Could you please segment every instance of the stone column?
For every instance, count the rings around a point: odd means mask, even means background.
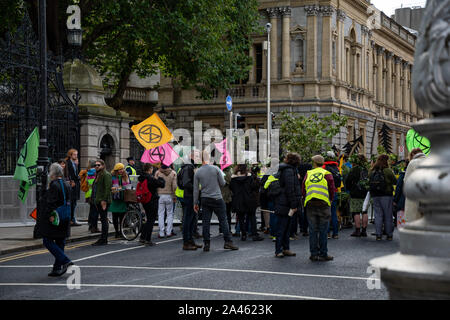
[[[405,227],[399,230],[400,238],[400,252],[371,260],[370,264],[381,272],[381,279],[388,289],[391,299],[418,299],[423,300],[450,299],[450,174],[450,114],[450,80],[445,77],[448,67],[448,54],[446,44],[448,40],[446,31],[450,29],[449,12],[441,8],[450,8],[450,0],[429,0],[423,19],[421,32],[415,55],[415,65],[412,78],[414,95],[421,109],[434,114],[434,118],[426,119],[414,124],[413,128],[421,135],[429,138],[433,151],[425,158],[419,162],[415,170],[409,172],[404,188],[406,198],[419,202],[419,210],[424,217],[406,223]]]
[[[332,16],[334,11],[334,7],[330,6],[324,6],[320,8],[323,17],[322,22],[323,27],[322,36],[322,79],[331,79],[333,67],[332,56]]]
[[[249,56],[251,57],[252,61],[252,65],[251,69],[249,73],[249,79],[248,83],[251,84],[255,84],[256,82],[256,56],[253,43],[250,45]]]
[[[392,60],[393,54],[392,52],[388,52],[386,56],[387,60],[386,61],[387,68],[386,81],[386,104],[388,105],[392,105]]]
[[[290,78],[291,52],[290,46],[291,42],[290,35],[291,7],[284,7],[280,9],[282,16],[282,27],[283,25],[282,32],[282,79],[287,80]]]
[[[317,60],[317,37],[318,33],[317,26],[317,16],[319,12],[319,7],[315,5],[310,6],[306,6],[305,8],[307,15],[307,47],[306,72],[306,76],[309,82],[316,82],[317,80],[318,65]],[[318,99],[318,85],[315,83],[310,83],[305,85],[305,98]]]
[[[379,102],[383,102],[383,58],[384,48],[382,47],[377,47],[377,89],[376,100]]]
[[[367,67],[368,69],[367,62],[367,58],[366,60],[367,55],[367,51],[366,46],[368,34],[368,28],[364,26],[361,26],[362,38],[362,44],[361,65],[361,72],[360,70],[361,78],[361,88],[368,89],[368,85],[366,80],[367,78]]]
[[[368,90],[375,96],[375,91],[374,89],[375,85],[373,81],[374,68],[373,53],[374,47],[374,43],[372,40],[370,44],[369,55],[369,64],[368,68],[369,78],[369,86]]]
[[[270,41],[271,45],[270,67],[271,69],[271,81],[278,81],[278,20],[279,8],[268,8],[267,11],[269,15],[270,19],[270,23],[272,24]]]
[[[408,85],[408,65],[407,61],[402,63],[402,68],[403,74],[401,78],[402,86],[401,85],[402,95],[402,108],[404,111],[408,110],[412,110],[409,100]]]
[[[338,9],[337,12],[337,30],[338,34],[337,53],[337,76],[340,81],[345,81],[346,77],[345,76],[346,72],[345,63],[345,50],[344,27],[344,22],[346,18],[346,13],[342,10]]]
[[[399,57],[395,57],[395,93],[394,98],[395,96],[394,102],[394,106],[405,111],[405,108],[402,107],[402,101],[401,103],[402,98],[401,81],[401,60]]]

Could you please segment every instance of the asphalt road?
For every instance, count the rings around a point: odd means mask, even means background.
[[[342,230],[338,240],[328,239],[329,254],[336,258],[330,262],[310,262],[309,257],[309,242],[307,238],[291,241],[291,250],[297,253],[297,257],[286,257],[279,259],[274,257],[274,243],[265,235],[265,240],[260,242],[233,240],[240,248],[236,251],[223,250],[223,237],[219,236],[217,226],[212,227],[211,252],[181,250],[182,243],[181,234],[177,228],[178,235],[168,239],[156,239],[157,245],[150,247],[141,246],[137,241],[112,240],[109,245],[101,247],[91,247],[92,241],[74,244],[67,247],[66,253],[79,268],[80,288],[69,289],[66,283],[75,284],[77,273],[67,274],[59,278],[47,277],[53,263],[53,258],[45,249],[0,257],[0,300],[54,299],[75,300],[109,299],[132,300],[148,299],[161,300],[249,300],[312,299],[376,300],[388,299],[388,292],[382,283],[380,288],[368,289],[368,279],[372,272],[368,272],[369,262],[372,258],[394,253],[399,250],[398,232],[394,233],[394,241],[377,242],[371,234],[375,228],[371,223],[368,230],[369,238],[350,238],[351,229]]]

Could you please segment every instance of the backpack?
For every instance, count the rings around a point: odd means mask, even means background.
[[[333,176],[333,178],[335,186],[336,189],[340,187],[342,182],[342,177],[340,173],[338,168],[333,166],[329,166],[327,165],[325,169],[330,172]]]
[[[87,178],[87,170],[84,174],[80,175],[80,187],[82,191],[86,193],[87,192],[89,191],[89,184]]]
[[[183,166],[179,171],[177,174],[177,187],[182,190],[184,190],[185,187],[182,182],[183,182],[183,176],[186,166]]]
[[[281,183],[280,184],[281,175],[279,171],[278,173],[273,176],[279,180],[272,181],[267,189],[267,196],[272,199],[274,199],[278,197],[282,192]]]
[[[138,182],[136,190],[136,198],[138,203],[146,204],[147,203],[151,201],[152,197],[152,193],[149,191],[148,186],[148,181],[146,178],[144,181],[140,182]]]
[[[372,195],[379,195],[384,193],[386,189],[386,185],[385,176],[383,170],[376,169],[374,172],[371,176],[369,182],[369,189]]]
[[[364,198],[369,190],[369,179],[367,169],[361,167],[360,172],[359,179],[354,185],[352,188],[350,193],[352,197],[359,198]]]

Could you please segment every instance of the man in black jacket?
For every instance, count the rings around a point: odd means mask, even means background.
[[[196,227],[196,215],[194,211],[194,204],[193,195],[194,185],[193,187],[194,179],[194,172],[195,168],[194,163],[195,160],[199,155],[198,151],[193,150],[190,157],[191,163],[187,163],[183,164],[177,176],[177,183],[179,189],[183,190],[183,200],[182,204],[183,212],[183,225],[182,229],[183,233],[183,250],[195,250],[198,248],[202,248],[203,246],[195,243],[194,239],[194,235]]]
[[[293,256],[297,255],[289,250],[289,229],[291,217],[298,209],[301,204],[301,185],[297,173],[297,169],[300,164],[301,159],[299,154],[294,153],[289,153],[286,157],[284,161],[279,167],[280,183],[282,190],[281,194],[275,199],[275,212],[277,216],[277,231],[275,247],[275,256],[279,258],[286,256]]]
[[[71,226],[80,226],[75,217],[75,211],[77,204],[77,202],[80,198],[80,182],[78,162],[78,151],[75,149],[70,149],[67,154],[66,162],[66,166],[68,174],[68,177],[72,191],[71,192]]]

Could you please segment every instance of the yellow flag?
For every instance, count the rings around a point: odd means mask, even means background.
[[[136,138],[145,149],[152,149],[165,144],[173,139],[173,135],[156,113],[145,120],[138,124],[131,127],[131,128]]]

